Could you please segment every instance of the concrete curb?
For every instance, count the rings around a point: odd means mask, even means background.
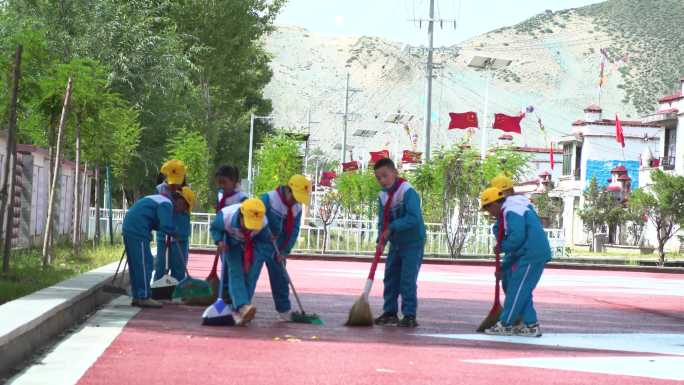
[[[99,268],[28,295],[6,303],[0,306],[0,358],[0,378],[5,377],[40,349],[65,330],[71,327],[104,303],[109,302],[115,295],[104,293],[101,289],[106,282],[111,279],[116,269],[118,261]]]
[[[548,269],[588,270],[605,271],[632,272],[653,273],[684,274],[684,268],[676,267],[638,266],[611,264],[607,261],[598,259],[594,261],[568,258],[561,261],[555,260],[546,265]],[[292,254],[288,258],[294,260],[329,261],[352,262],[369,262],[373,259],[371,255],[341,255],[297,254]],[[452,259],[442,258],[423,258],[423,264],[440,265],[486,266],[494,266],[494,260],[487,256],[483,256],[477,259],[473,258]],[[214,256],[215,250],[203,248],[191,249],[191,253]],[[382,262],[386,261],[384,257],[380,261]]]

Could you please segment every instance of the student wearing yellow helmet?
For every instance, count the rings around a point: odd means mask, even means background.
[[[153,280],[159,280],[169,268],[173,277],[179,281],[185,278],[186,267],[188,259],[189,249],[189,239],[191,235],[191,221],[190,214],[195,203],[195,194],[189,187],[185,186],[178,191],[172,194],[173,197],[180,198],[181,209],[175,212],[173,218],[174,227],[176,228],[175,237],[169,239],[167,244],[163,242],[162,252],[166,254],[168,246],[169,260],[169,266],[166,266],[166,261],[165,254],[158,254],[156,259],[155,272]],[[158,251],[160,245],[158,241]]]
[[[488,329],[484,332],[491,335],[516,335],[530,337],[538,337],[542,335],[534,305],[532,294],[540,279],[546,263],[551,259],[551,253],[549,241],[537,214],[531,205],[521,204],[515,201],[509,201],[512,197],[506,198],[503,192],[497,187],[489,187],[482,192],[480,196],[481,209],[497,220],[493,230],[494,234],[498,234],[500,226],[504,227],[502,239],[498,243],[499,249],[505,254],[499,274],[507,278],[506,297],[503,310],[497,324]],[[522,323],[515,323],[521,317]]]

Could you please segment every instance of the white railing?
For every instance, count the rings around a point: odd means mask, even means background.
[[[369,254],[375,251],[375,242],[378,236],[376,222],[367,220],[345,220],[336,221],[327,227],[327,233],[319,220],[305,221],[300,228],[300,233],[294,251],[300,253],[323,254],[324,240],[326,244],[326,253],[335,254]],[[495,240],[488,225],[465,227],[461,230],[467,233],[462,252],[463,255],[491,255]],[[190,247],[213,247],[210,231],[210,226],[215,214],[211,213],[192,213],[191,218],[192,234],[190,240]],[[442,224],[432,223],[426,223],[426,234],[425,255],[445,257],[449,255],[447,235],[442,229]],[[566,256],[565,250],[564,233],[562,229],[545,229],[550,242],[554,258]],[[112,216],[113,231],[116,235],[120,234],[124,215],[124,211],[120,209],[115,209]],[[108,210],[101,209],[100,219],[102,236],[106,237],[109,233],[109,223]],[[95,208],[90,208],[90,216],[89,237],[94,236]]]

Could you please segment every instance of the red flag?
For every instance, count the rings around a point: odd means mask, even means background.
[[[420,161],[422,153],[420,152],[415,152],[407,150],[404,150],[403,153],[402,159],[402,163],[406,163],[411,164],[417,163]]]
[[[494,124],[491,126],[495,129],[498,129],[507,132],[514,132],[520,134],[521,132],[520,122],[525,116],[524,112],[518,116],[511,116],[503,114],[497,113],[495,116]]]
[[[328,187],[331,187],[331,183],[333,179],[335,179],[337,175],[334,171],[326,171],[328,172],[323,172],[319,183],[320,185]]]
[[[370,152],[371,157],[370,162],[371,163],[375,163],[380,160],[385,158],[389,158],[389,151],[387,150],[382,150],[380,151]]]
[[[554,144],[551,140],[550,145],[550,165],[552,171],[554,168],[555,163],[554,156]]]
[[[476,128],[478,127],[478,120],[476,112],[469,111],[464,113],[449,113],[450,119],[451,119],[449,124],[448,129],[465,129],[473,127]]]
[[[625,145],[624,135],[621,122],[619,119],[618,115],[616,113],[616,141],[621,144],[621,145],[624,149]]]
[[[344,172],[351,171],[355,171],[359,169],[359,166],[357,161],[351,161],[342,164],[342,168]]]

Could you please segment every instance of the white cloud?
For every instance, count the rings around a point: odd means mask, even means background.
[[[339,15],[334,17],[334,21],[335,25],[339,27],[339,26],[343,26],[345,22],[345,20],[344,16]]]

